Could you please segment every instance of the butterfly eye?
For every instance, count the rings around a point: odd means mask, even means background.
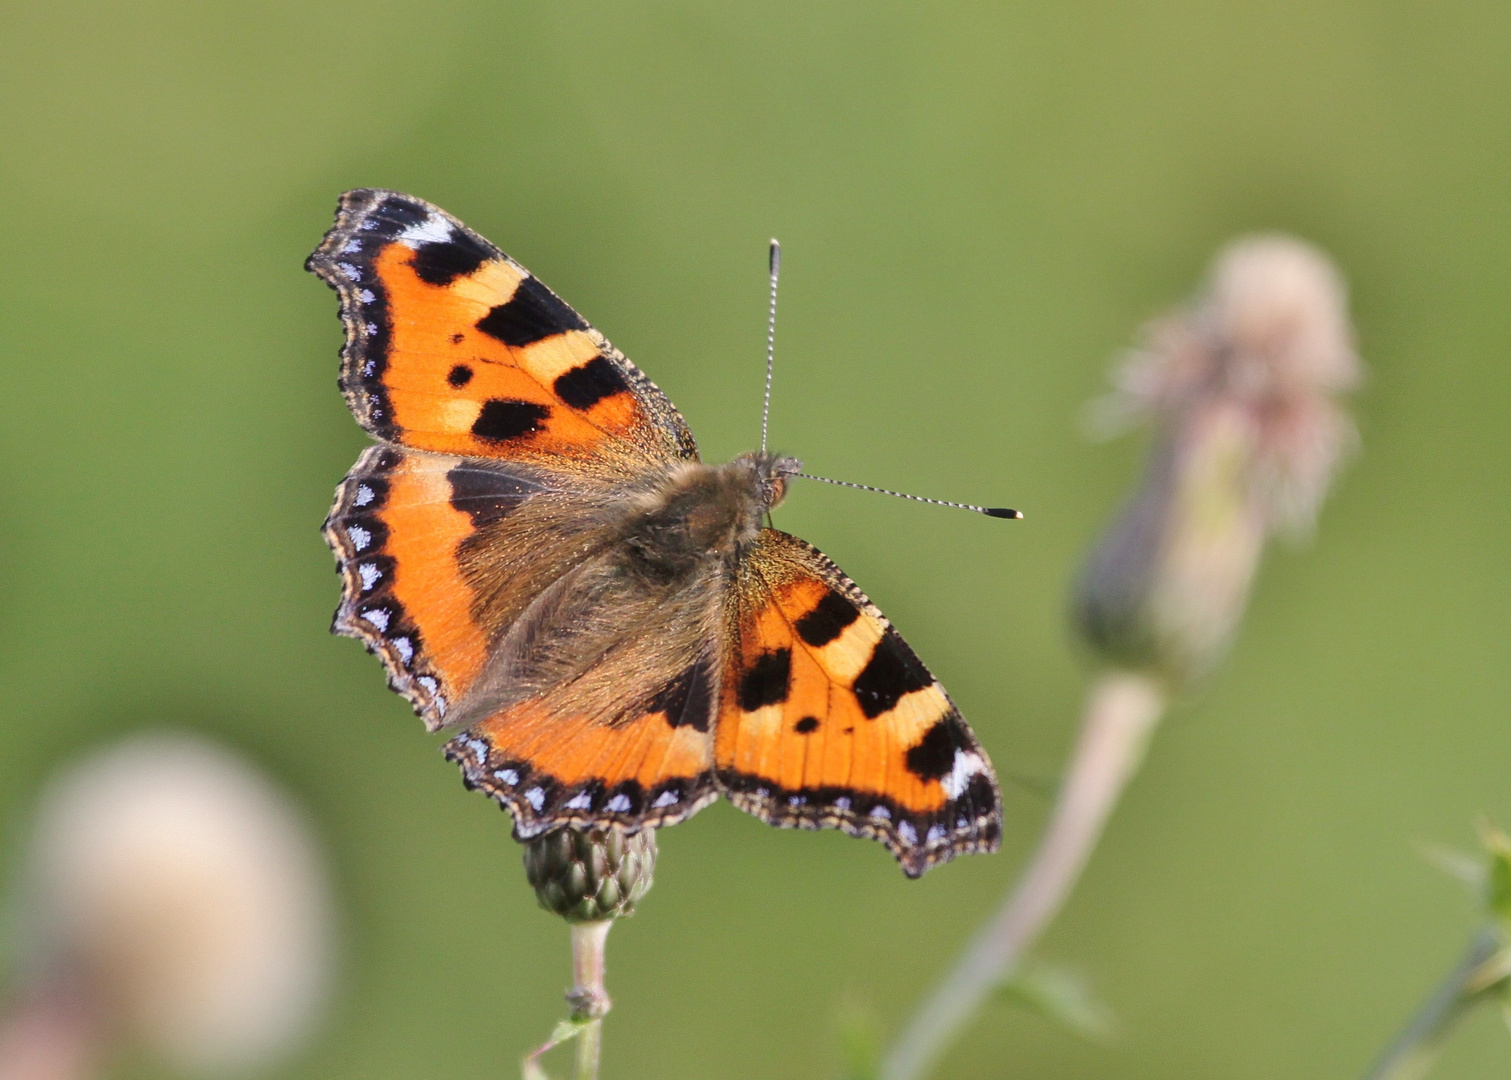
[[[766,479],[763,485],[763,493],[765,504],[768,509],[774,508],[784,500],[787,486],[786,479],[780,476],[776,476]]]

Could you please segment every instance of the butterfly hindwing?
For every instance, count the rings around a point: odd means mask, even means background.
[[[668,683],[639,715],[609,725],[593,715],[563,715],[533,702],[522,703],[475,724],[445,746],[447,757],[461,766],[467,786],[483,790],[512,813],[516,838],[525,839],[564,825],[587,827],[615,824],[631,830],[670,825],[684,820],[716,798],[710,723],[716,693],[712,669],[692,674],[701,681],[697,686]]]
[[[884,841],[911,877],[962,852],[997,850],[1001,827],[1001,799],[990,761],[948,696],[876,607],[831,561],[805,542],[772,529],[764,529],[741,566],[715,748],[719,785],[735,804],[775,825],[813,828],[830,827]]]
[[[463,728],[445,749],[471,787],[484,790],[511,811],[520,839],[563,825],[657,826],[682,820],[716,797],[712,763],[712,721],[719,700],[720,660],[715,633],[728,585],[717,568],[685,577],[647,573],[604,522],[619,520],[600,486],[523,466],[376,447],[366,453],[343,486],[326,531],[339,551],[346,590],[336,629],[362,638],[385,659],[394,687],[407,695],[431,726]]]
[[[346,336],[340,385],[356,418],[377,438],[408,447],[456,455],[572,464],[605,475],[630,475],[651,464],[696,457],[696,447],[683,419],[660,390],[579,315],[519,264],[445,212],[411,196],[380,190],[355,190],[343,195],[335,224],[307,265],[339,293]]]
[[[414,453],[381,444],[365,451],[338,490],[325,527],[326,538],[336,555],[344,591],[332,626],[336,632],[360,639],[384,660],[391,686],[409,700],[432,731],[444,725],[451,705],[461,700],[482,668],[490,649],[492,631],[479,607],[462,555],[484,529],[496,529],[528,500],[548,493],[542,482],[508,471],[496,463],[442,455]]]

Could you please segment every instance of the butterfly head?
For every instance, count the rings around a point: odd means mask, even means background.
[[[793,457],[761,452],[750,452],[735,459],[731,466],[743,466],[752,472],[763,512],[771,510],[781,503],[785,497],[788,478],[800,474],[803,462]]]
[[[758,536],[762,516],[784,498],[786,480],[802,468],[796,459],[752,452],[719,467],[689,462],[671,471],[664,480],[637,496],[637,504],[624,520],[624,541],[653,576],[691,572],[709,558],[733,558]]]

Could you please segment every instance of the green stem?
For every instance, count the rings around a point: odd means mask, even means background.
[[[1425,1000],[1402,1031],[1365,1074],[1364,1080],[1415,1080],[1425,1075],[1435,1059],[1443,1038],[1477,1000],[1469,985],[1472,976],[1499,950],[1499,935],[1494,928],[1486,927],[1476,935],[1463,959]]]
[[[585,1026],[577,1037],[577,1080],[598,1080],[601,1045],[602,1019],[594,1019]]]

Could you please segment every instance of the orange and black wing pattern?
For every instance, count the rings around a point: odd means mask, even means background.
[[[807,828],[832,827],[885,842],[911,878],[960,853],[996,851],[1001,833],[1001,797],[989,758],[944,691],[878,609],[826,556],[802,540],[765,528],[741,565],[716,734],[715,758],[719,787],[737,806],[777,826]]]
[[[466,786],[484,791],[512,813],[515,837],[524,840],[561,826],[598,827],[615,824],[630,831],[679,823],[718,797],[713,768],[712,720],[718,699],[718,666],[711,654],[694,662],[661,687],[648,687],[645,706],[609,724],[600,716],[566,712],[538,700],[525,701],[475,724],[445,745],[446,756],[461,767]]]
[[[529,499],[545,492],[540,483],[492,462],[435,454],[413,453],[380,444],[365,451],[340,486],[325,526],[325,538],[336,554],[344,588],[332,631],[359,639],[384,661],[391,687],[408,699],[431,731],[444,726],[450,706],[459,702],[482,668],[490,647],[490,634],[476,613],[474,594],[459,556],[478,531],[496,526]]]
[[[520,265],[444,211],[411,196],[384,190],[355,190],[341,197],[336,222],[306,265],[339,293],[345,334],[340,385],[357,420],[376,438],[410,448],[453,455],[547,462],[559,468],[568,463],[608,478],[632,475],[650,464],[697,458],[696,446],[682,418],[660,390],[569,306]]]
[[[339,559],[344,588],[333,629],[361,639],[385,661],[391,687],[406,697],[433,731],[467,708],[469,692],[484,673],[501,629],[480,616],[463,549],[477,537],[495,534],[530,500],[555,494],[542,483],[490,462],[374,446],[364,453],[339,490],[325,533]],[[461,767],[466,785],[487,792],[511,811],[521,840],[565,824],[655,826],[681,821],[718,796],[713,777],[711,726],[718,695],[717,661],[712,649],[661,686],[645,682],[642,708],[607,724],[601,715],[560,708],[554,701],[531,698],[476,722],[446,745],[446,754]]]
[[[384,660],[391,686],[406,697],[432,730],[440,727],[476,677],[501,626],[489,625],[465,562],[525,500],[576,486],[615,483],[698,455],[687,425],[661,391],[555,294],[487,241],[436,207],[405,194],[361,189],[342,196],[335,223],[307,265],[338,292],[345,334],[340,383],[354,416],[384,444],[366,450],[338,490],[324,529],[344,581],[333,630],[359,639]],[[548,560],[549,544],[530,553]]]

